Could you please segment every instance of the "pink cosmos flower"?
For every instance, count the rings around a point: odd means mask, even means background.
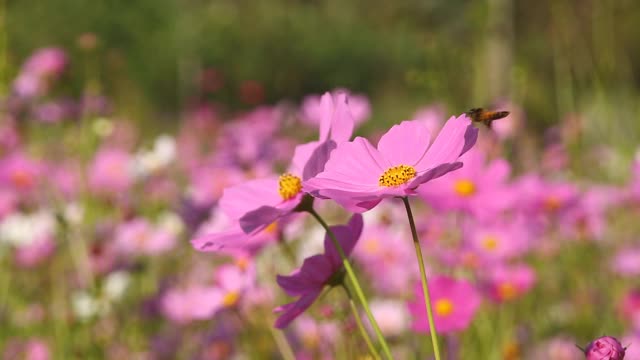
[[[640,275],[640,248],[636,247],[631,248],[626,248],[619,251],[615,256],[611,262],[611,267],[614,272],[622,276],[631,277],[635,277]]]
[[[632,289],[625,294],[621,301],[619,305],[619,312],[622,319],[631,323],[634,329],[640,330],[640,289]]]
[[[446,276],[432,276],[429,280],[428,284],[434,313],[434,320],[436,329],[439,334],[443,334],[465,330],[469,326],[482,302],[482,298],[480,294],[470,282],[466,280],[459,280]],[[421,283],[416,283],[415,288],[416,298],[408,303],[408,308],[413,317],[413,322],[412,329],[417,332],[429,332],[429,328],[426,310],[424,304],[425,303]]]
[[[42,236],[26,244],[15,247],[14,259],[17,265],[24,268],[31,268],[36,266],[46,260],[54,253],[56,246],[54,239],[50,235]]]
[[[478,223],[468,226],[465,232],[465,241],[470,248],[483,259],[490,261],[497,261],[510,259],[521,255],[529,249],[531,241],[531,234],[525,221],[521,220],[513,221],[507,222],[501,222],[489,224],[482,223]]]
[[[320,125],[320,140],[297,146],[288,172],[278,177],[271,177],[253,180],[226,189],[220,201],[220,208],[230,219],[237,220],[244,233],[251,234],[260,231],[275,221],[291,214],[303,198],[302,185],[304,181],[322,170],[329,155],[337,143],[348,140],[353,130],[353,122],[346,106],[346,101],[344,97],[338,97],[343,101],[327,108],[328,113]],[[330,95],[325,95],[325,99],[330,99]]]
[[[625,357],[625,350],[626,350],[618,340],[613,337],[607,336],[603,336],[591,342],[585,349],[586,360],[623,360]]]
[[[327,98],[327,92],[323,96],[317,95],[310,95],[304,98],[301,107],[301,120],[308,125],[317,126],[322,123],[327,113],[327,106],[332,107],[329,100],[335,104],[341,102],[341,97],[347,98],[348,109],[353,119],[355,126],[360,124],[369,118],[371,111],[370,104],[366,96],[357,94],[351,94],[347,89],[336,89],[330,93],[331,99]]]
[[[507,182],[510,174],[510,167],[507,161],[503,159],[497,159],[485,165],[485,157],[482,151],[474,148],[459,158],[465,164],[462,169],[447,174],[437,179],[432,180],[429,185],[418,189],[419,196],[436,209],[463,211],[484,219],[492,218],[498,213],[508,208],[514,201],[514,194]]]
[[[102,148],[97,152],[89,169],[89,186],[91,190],[99,194],[112,195],[121,195],[129,189],[133,184],[134,180],[132,168],[132,158],[130,154],[123,150],[115,148]]]
[[[255,281],[255,269],[252,263],[246,263],[242,266],[232,265],[222,265],[216,269],[215,283],[210,285],[191,285],[184,289],[173,289],[168,291],[161,300],[161,310],[164,315],[176,323],[183,324],[196,320],[202,320],[211,318],[220,310],[238,305],[245,292],[252,287]]]
[[[498,265],[490,269],[485,269],[482,275],[488,294],[494,301],[501,302],[510,301],[520,297],[531,289],[535,283],[536,279],[535,271],[527,265],[522,264],[520,265]]]
[[[299,296],[298,300],[276,308],[275,312],[280,314],[274,326],[278,328],[285,328],[292,321],[310,307],[320,294],[325,286],[329,285],[334,275],[342,269],[342,262],[339,254],[328,235],[326,235],[324,242],[325,253],[306,258],[301,267],[288,276],[277,275],[277,281],[280,287],[290,296]],[[350,255],[362,232],[363,226],[362,216],[355,214],[346,226],[335,226],[331,228],[347,256]]]
[[[31,56],[23,65],[20,73],[14,82],[13,87],[15,93],[19,96],[25,98],[30,98],[41,95],[46,91],[46,82],[47,78],[51,78],[57,76],[63,71],[67,64],[67,57],[63,50],[56,48],[44,48],[35,52]]]
[[[356,212],[362,212],[373,208],[384,198],[414,195],[419,186],[463,166],[458,158],[475,144],[478,132],[465,115],[449,120],[431,146],[429,146],[430,133],[422,123],[415,121],[405,121],[392,127],[380,140],[376,149],[367,139],[357,137],[354,141],[341,144],[332,152],[323,172],[304,183],[304,190],[319,198],[331,198],[349,210]]]
[[[41,163],[20,152],[15,152],[0,160],[0,186],[5,186],[20,194],[28,193],[36,189],[39,182],[42,178],[44,168]]]
[[[174,247],[176,240],[175,235],[164,229],[151,225],[146,219],[138,218],[122,224],[116,229],[115,242],[119,250],[125,254],[133,254],[156,255],[167,251]]]
[[[411,242],[406,241],[409,234],[403,231],[393,231],[389,225],[368,225],[364,230],[358,245],[358,251],[354,252],[354,257],[370,277],[375,280],[371,285],[377,290],[385,294],[394,295],[407,293],[418,275],[418,269],[413,266],[405,266],[415,260],[414,250]]]

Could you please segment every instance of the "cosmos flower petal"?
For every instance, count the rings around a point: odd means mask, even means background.
[[[259,179],[248,181],[238,185],[225,189],[220,201],[220,207],[224,213],[232,219],[239,219],[247,213],[256,209],[262,206],[275,206],[283,201],[277,190],[278,188],[278,178],[274,177]]]
[[[363,186],[377,186],[379,177],[390,165],[374,147],[364,138],[358,137],[352,142],[346,142],[338,144],[337,148],[332,152],[329,160],[325,166],[325,170],[314,178],[307,180],[304,185],[308,190],[318,190],[324,188],[323,180],[326,179],[341,181],[346,184],[353,184]]]
[[[402,164],[407,165],[415,165],[421,160],[429,148],[430,136],[429,130],[421,122],[415,121],[404,121],[399,124],[395,125],[386,133],[381,138],[378,144],[377,148],[391,164],[396,165]]]
[[[276,321],[274,326],[280,329],[285,328],[297,317],[309,308],[317,298],[320,294],[321,290],[317,290],[303,295],[296,301],[279,307],[274,310],[275,313],[279,313],[281,314]]]
[[[416,166],[418,171],[430,169],[441,163],[453,163],[457,161],[459,157],[471,148],[475,143],[477,139],[478,131],[471,123],[470,119],[463,115],[457,118],[451,117],[445,124],[443,128],[425,155]]]
[[[334,235],[344,251],[345,255],[348,257],[351,253],[363,230],[363,217],[359,214],[354,214],[346,226],[336,226],[332,228]],[[330,237],[326,234],[324,242],[325,253],[333,265],[336,270],[342,266],[342,261],[339,253]]]

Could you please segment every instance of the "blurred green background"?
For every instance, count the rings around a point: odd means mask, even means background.
[[[275,103],[284,99],[295,101],[310,93],[318,93],[340,86],[371,96],[375,121],[391,124],[409,116],[418,106],[440,101],[447,105],[449,113],[458,114],[472,107],[487,106],[500,99],[508,99],[525,108],[530,129],[540,131],[570,113],[585,114],[586,134],[595,142],[608,141],[629,149],[639,142],[640,82],[640,2],[633,0],[603,1],[568,0],[400,1],[370,0],[339,1],[283,0],[255,1],[227,0],[210,1],[188,0],[51,0],[4,0],[7,60],[3,75],[7,81],[18,69],[22,60],[38,47],[57,45],[71,52],[73,92],[81,89],[89,71],[94,78],[94,85],[115,101],[117,111],[138,118],[174,121],[182,109],[204,99],[223,103],[233,108],[249,107],[239,94],[264,90],[264,103]],[[223,87],[214,92],[203,92],[197,79],[202,70],[213,68]],[[98,47],[89,53],[78,48],[78,37],[87,32],[97,35]],[[247,81],[257,81],[259,89],[242,90]]]

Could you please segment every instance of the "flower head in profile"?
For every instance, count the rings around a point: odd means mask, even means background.
[[[366,139],[358,137],[353,141],[339,144],[326,164],[323,172],[305,182],[304,190],[318,197],[332,199],[351,211],[362,212],[370,209],[377,205],[383,198],[413,195],[419,186],[463,166],[458,158],[475,144],[478,131],[471,123],[470,119],[463,115],[449,120],[431,145],[429,130],[419,121],[406,121],[394,126],[382,136],[376,148]]]
[[[310,307],[320,294],[326,285],[330,285],[335,276],[342,268],[342,262],[339,254],[328,235],[326,235],[324,243],[324,253],[306,258],[301,267],[288,276],[278,276],[277,281],[280,287],[290,296],[298,296],[298,300],[276,308],[275,312],[280,314],[274,326],[278,328],[285,328],[292,321]],[[362,232],[363,226],[362,215],[355,214],[346,226],[333,226],[332,230],[347,256],[351,253]]]
[[[470,282],[465,280],[459,280],[446,276],[435,276],[430,279],[428,284],[434,313],[434,320],[436,329],[439,334],[444,334],[464,330],[469,326],[482,302],[482,296]],[[412,328],[417,332],[428,332],[429,328],[423,293],[421,284],[419,282],[415,287],[416,298],[408,303],[409,310],[414,320]]]

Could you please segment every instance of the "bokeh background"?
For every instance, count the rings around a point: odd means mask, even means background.
[[[38,214],[41,209],[54,209],[57,248],[25,267],[16,264],[16,247],[0,245],[0,278],[0,354],[8,359],[180,358],[189,359],[232,358],[235,349],[254,346],[245,358],[279,358],[272,337],[270,312],[255,313],[248,329],[238,330],[235,316],[183,323],[160,313],[159,304],[168,291],[203,275],[222,262],[194,251],[187,241],[196,230],[189,228],[190,214],[204,222],[217,197],[204,208],[189,208],[187,188],[218,180],[213,144],[208,149],[212,158],[175,158],[157,172],[128,185],[127,199],[102,197],[87,184],[101,149],[114,145],[132,157],[141,149],[181,146],[181,135],[205,147],[209,130],[213,139],[235,131],[250,130],[242,114],[264,105],[282,108],[288,117],[284,122],[286,136],[303,134],[299,140],[315,139],[315,131],[298,132],[292,123],[305,96],[341,88],[369,97],[371,118],[356,130],[359,135],[379,135],[382,129],[412,116],[427,104],[449,116],[477,107],[510,109],[522,128],[502,145],[500,156],[510,161],[514,176],[536,171],[552,180],[571,182],[585,195],[594,183],[625,187],[631,182],[631,167],[640,139],[640,1],[526,0],[439,1],[333,0],[203,1],[191,0],[0,0],[0,96],[3,100],[1,126],[22,140],[6,145],[22,155],[12,159],[5,150],[0,166],[15,162],[34,177],[31,184],[55,183],[73,196],[24,193],[2,215],[15,213]],[[556,279],[506,310],[495,306],[479,315],[481,325],[461,340],[461,358],[470,359],[480,350],[493,360],[536,359],[558,339],[557,359],[576,359],[573,342],[585,343],[605,330],[628,335],[630,327],[619,314],[620,300],[627,294],[637,315],[640,295],[631,291],[638,281],[618,278],[613,282],[603,270],[617,251],[637,242],[637,203],[608,212],[605,250],[590,242],[570,243],[549,265],[549,258],[532,256],[525,261],[537,271],[538,279]],[[55,86],[27,106],[43,105],[49,100],[96,99],[96,115],[85,109],[72,115],[49,115],[30,108],[13,115],[15,80],[25,71],[24,62],[40,48],[57,47],[66,53],[65,70],[55,74]],[[146,219],[146,231],[161,223],[184,228],[170,254],[123,260],[117,255],[107,269],[84,272],[111,250],[106,244],[125,223]],[[273,151],[291,150],[291,138],[279,138],[268,148]],[[282,170],[290,155],[284,151],[267,163]],[[65,167],[60,173],[35,167],[35,159]],[[518,347],[520,325],[532,319],[544,319],[526,328],[522,348]],[[411,339],[413,347],[430,355],[426,337]],[[214,191],[218,197],[224,185],[257,175],[243,166],[243,173]],[[286,273],[293,267],[278,265],[266,277],[274,288],[274,273]],[[267,128],[265,137],[256,136],[256,142],[268,144],[278,131]],[[181,134],[160,145],[154,140],[161,134]],[[79,203],[83,220],[73,224],[74,210]],[[67,170],[78,175],[78,182],[62,180]],[[118,301],[96,299],[106,293],[117,293]],[[55,120],[29,119],[34,114],[57,116]],[[215,113],[213,126],[195,118],[209,116]],[[631,264],[631,277],[640,272]],[[544,229],[555,240],[555,230]],[[347,350],[337,357],[350,358]],[[235,130],[229,123],[243,123]]]
[[[506,98],[524,107],[528,117],[528,127],[538,132],[578,109],[587,116],[585,130],[597,141],[616,139],[618,146],[637,142],[629,137],[638,133],[638,98],[640,53],[639,30],[635,24],[640,8],[633,0],[611,1],[413,1],[393,2],[381,1],[189,1],[159,0],[83,2],[70,0],[32,1],[5,1],[4,84],[16,72],[23,59],[38,47],[59,45],[71,52],[74,67],[78,69],[68,83],[68,92],[79,92],[89,75],[117,104],[118,111],[154,119],[154,123],[175,121],[178,113],[197,100],[219,101],[231,107],[246,107],[249,94],[254,81],[260,89],[248,102],[274,103],[283,100],[298,101],[305,95],[342,87],[371,96],[375,122],[391,122],[410,115],[410,109],[436,101],[445,103],[454,114]],[[206,70],[216,71],[208,80],[220,82],[218,91],[206,93],[197,81]],[[78,47],[81,35],[90,32],[98,38],[96,48],[88,54]]]

